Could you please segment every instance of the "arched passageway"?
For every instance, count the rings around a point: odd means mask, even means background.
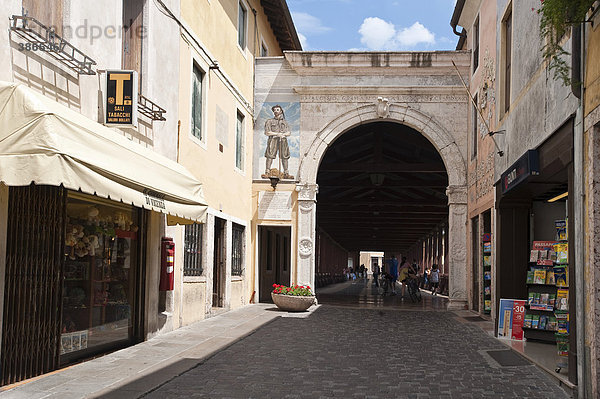
[[[361,251],[380,252],[387,260],[391,254],[407,256],[409,261],[416,260],[422,273],[425,267],[431,267],[433,263],[439,265],[442,275],[442,289],[447,292],[447,247],[448,199],[446,193],[448,176],[443,160],[434,146],[422,134],[410,127],[396,122],[376,121],[354,127],[343,134],[329,146],[319,167],[317,182],[319,188],[317,214],[317,243],[316,270],[317,276],[339,274],[348,262],[356,266],[363,264],[371,271],[375,264],[382,265],[383,258],[361,256]]]

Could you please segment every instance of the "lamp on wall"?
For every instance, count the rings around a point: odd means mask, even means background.
[[[270,181],[273,188],[275,190],[277,185],[279,181],[280,180],[278,176],[274,176],[273,175],[269,176]]]

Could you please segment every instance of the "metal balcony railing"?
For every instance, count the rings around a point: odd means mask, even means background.
[[[77,73],[85,75],[96,75],[91,66],[97,63],[63,38],[34,18],[25,16],[13,15],[10,19],[10,31],[24,39],[28,44],[22,48],[31,51],[44,51],[49,55],[62,63]]]

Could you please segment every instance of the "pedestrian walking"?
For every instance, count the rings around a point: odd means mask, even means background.
[[[426,266],[423,273],[423,277],[422,288],[424,289],[428,289],[429,279],[429,268]]]
[[[405,281],[411,273],[414,274],[414,272],[409,262],[408,262],[406,257],[402,257],[402,261],[400,264],[398,275],[398,279],[401,283],[401,292],[403,299],[405,295],[406,286],[406,282]]]
[[[392,291],[391,295],[396,295],[396,282],[398,278],[398,268],[399,264],[397,259],[393,253],[389,261],[389,273],[391,276],[391,285]]]
[[[439,286],[439,270],[437,264],[432,264],[432,269],[430,273],[430,277],[432,290],[432,295],[437,295],[437,291]]]
[[[373,275],[374,283],[376,287],[379,287],[379,280],[380,268],[378,264],[375,264],[373,267],[372,271]]]

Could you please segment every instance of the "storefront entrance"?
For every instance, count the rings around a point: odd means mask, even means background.
[[[2,338],[2,384],[5,385],[51,371],[58,367],[141,341],[141,293],[140,235],[143,231],[141,211],[136,208],[93,196],[72,192],[61,187],[32,185],[24,187],[11,187],[9,193],[9,210]]]
[[[258,226],[259,264],[260,275],[259,302],[271,302],[271,297],[272,285],[277,284],[290,285],[290,277],[291,227]]]

